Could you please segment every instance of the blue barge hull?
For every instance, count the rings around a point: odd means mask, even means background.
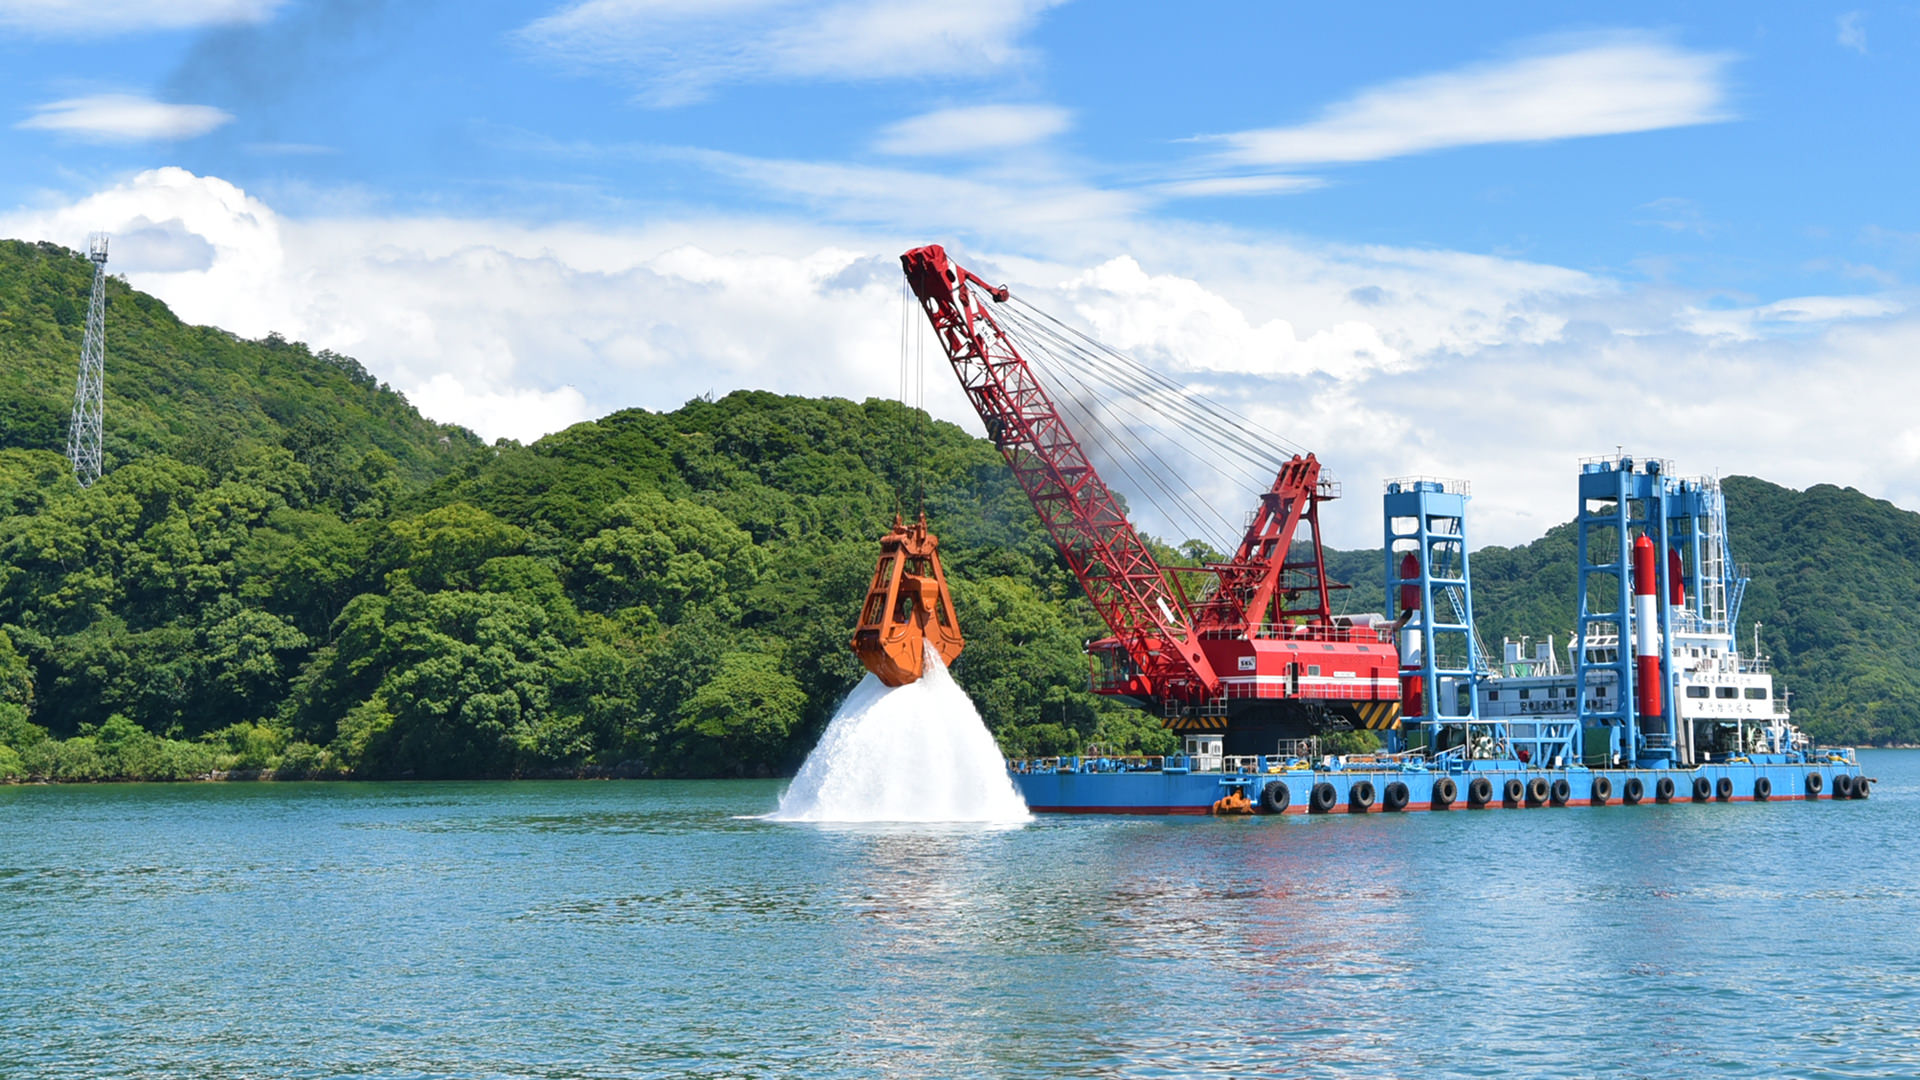
[[[1265,813],[1386,813],[1390,785],[1405,785],[1405,811],[1493,809],[1535,806],[1594,806],[1603,790],[1607,806],[1626,803],[1631,781],[1639,780],[1640,803],[1788,801],[1865,797],[1867,784],[1855,762],[1835,760],[1818,762],[1728,762],[1688,768],[1538,768],[1490,763],[1452,771],[1408,770],[1392,767],[1276,772],[1107,771],[1074,763],[1049,770],[1010,770],[1011,778],[1033,812],[1109,814],[1207,814],[1225,794],[1238,790]],[[1492,796],[1477,807],[1469,797],[1474,779],[1486,778]],[[1456,789],[1452,802],[1434,805],[1435,786],[1445,777]],[[1672,796],[1659,799],[1661,779],[1672,781]],[[1284,799],[1277,800],[1267,789],[1275,782],[1284,786]],[[1512,800],[1509,781],[1517,781],[1521,797]],[[1698,780],[1705,780],[1705,798],[1697,798]],[[1324,783],[1332,793],[1322,792],[1316,801],[1315,789]]]

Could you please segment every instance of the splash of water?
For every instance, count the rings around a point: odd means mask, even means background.
[[[1001,753],[968,697],[930,647],[922,679],[891,689],[870,673],[847,697],[769,818],[778,821],[829,822],[1015,822],[1028,820],[1028,808],[1008,777]]]

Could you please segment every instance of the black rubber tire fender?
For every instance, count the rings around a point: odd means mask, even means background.
[[[1458,786],[1451,777],[1441,776],[1434,781],[1430,798],[1430,807],[1436,810],[1449,809],[1458,796]]]
[[[1549,790],[1549,802],[1555,806],[1564,806],[1570,801],[1572,788],[1568,780],[1564,778],[1557,778],[1551,784]]]
[[[1542,777],[1533,777],[1526,783],[1526,801],[1529,806],[1540,806],[1548,800],[1550,788],[1546,779]]]
[[[1770,801],[1772,789],[1770,778],[1763,775],[1757,778],[1754,783],[1753,794],[1754,800],[1760,802]]]
[[[1492,801],[1494,793],[1492,782],[1487,778],[1483,776],[1474,778],[1468,783],[1467,794],[1467,800],[1470,808],[1483,808]]]
[[[1260,796],[1259,804],[1262,811],[1269,814],[1282,814],[1289,808],[1291,800],[1290,790],[1284,781],[1274,780],[1268,782],[1263,786]]]
[[[1321,814],[1330,812],[1337,803],[1338,797],[1336,790],[1331,783],[1323,781],[1314,784],[1310,792],[1309,803],[1309,812]]]
[[[1370,809],[1376,798],[1375,785],[1369,780],[1362,779],[1352,783],[1349,788],[1347,801],[1349,812],[1363,813]]]
[[[1676,786],[1672,778],[1663,776],[1658,779],[1655,786],[1655,798],[1658,803],[1669,803],[1676,794]]]
[[[1410,800],[1410,790],[1404,782],[1394,781],[1387,784],[1383,790],[1381,803],[1383,811],[1392,812],[1404,811]]]
[[[1713,786],[1711,781],[1706,776],[1697,776],[1692,783],[1692,799],[1696,802],[1704,802],[1711,799]]]
[[[1722,776],[1715,785],[1715,796],[1718,801],[1730,801],[1734,792],[1734,784],[1731,778]]]
[[[1854,776],[1852,790],[1852,799],[1867,799],[1869,795],[1869,779],[1863,776]]]
[[[1836,773],[1833,782],[1833,799],[1849,799],[1853,797],[1853,779],[1850,774],[1842,773]]]
[[[1645,792],[1645,786],[1643,780],[1638,777],[1628,777],[1622,785],[1622,802],[1626,805],[1638,805],[1643,799]]]
[[[1503,801],[1510,806],[1517,806],[1523,804],[1525,793],[1525,784],[1517,778],[1509,778],[1505,783],[1503,789]]]
[[[1823,775],[1815,770],[1807,774],[1805,780],[1805,789],[1808,799],[1817,799],[1825,787]]]
[[[1593,778],[1590,792],[1589,805],[1603,806],[1608,804],[1612,794],[1612,786],[1610,778],[1602,774]]]

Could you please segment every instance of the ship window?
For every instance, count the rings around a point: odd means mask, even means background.
[[[1739,697],[1738,688],[1734,687],[1717,687],[1715,696],[1718,698],[1729,699]]]
[[[1523,688],[1519,690],[1519,696],[1520,700],[1529,700],[1531,696],[1531,692],[1530,689]]]
[[[1596,698],[1604,698],[1608,696],[1608,691],[1606,686],[1597,686],[1594,691]]]
[[[1768,697],[1768,691],[1766,687],[1745,687],[1745,698],[1752,700],[1766,700]]]
[[[1309,665],[1306,673],[1310,676],[1319,676],[1321,672],[1320,665]]]
[[[1708,688],[1704,686],[1688,686],[1686,689],[1686,697],[1700,699],[1709,697]]]
[[[1488,700],[1493,701],[1498,701],[1501,693],[1497,690],[1491,690],[1488,695]]]

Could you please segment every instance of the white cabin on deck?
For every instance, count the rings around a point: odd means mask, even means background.
[[[1779,752],[1798,748],[1806,741],[1792,727],[1785,693],[1776,693],[1768,660],[1741,658],[1730,635],[1694,632],[1674,634],[1670,660],[1679,685],[1675,701],[1664,703],[1669,713],[1678,702],[1677,751],[1682,765],[1723,760],[1749,752]],[[1560,664],[1550,638],[1546,644],[1505,640],[1501,672],[1477,685],[1481,720],[1504,726],[1508,743],[1522,746],[1565,734],[1578,715],[1576,676]],[[1613,673],[1601,668],[1590,674],[1588,712],[1603,711],[1619,691]],[[1614,635],[1596,635],[1590,646],[1594,662],[1611,663],[1620,644]],[[1577,643],[1568,644],[1569,668]]]

